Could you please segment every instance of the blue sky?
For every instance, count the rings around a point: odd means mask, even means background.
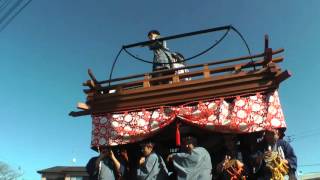
[[[303,173],[320,170],[320,166],[302,166],[320,163],[320,155],[317,143],[320,136],[319,104],[320,96],[320,87],[317,73],[320,68],[319,55],[320,29],[319,12],[320,1],[316,0],[301,1],[297,0],[265,1],[244,0],[240,1],[222,0],[187,1],[172,1],[166,0],[154,2],[143,0],[136,1],[78,0],[33,0],[0,34],[0,98],[1,102],[0,115],[0,161],[5,161],[14,168],[21,167],[24,173],[23,178],[27,180],[41,179],[35,171],[58,165],[84,165],[90,157],[96,154],[90,148],[91,120],[89,116],[77,118],[68,117],[68,113],[75,108],[76,102],[85,100],[81,83],[88,79],[87,68],[91,68],[99,80],[107,79],[112,62],[117,52],[122,45],[146,40],[146,33],[151,29],[159,29],[164,36],[231,24],[237,28],[245,37],[253,52],[262,52],[264,34],[268,33],[270,37],[270,46],[275,49],[284,48],[285,61],[281,64],[282,68],[290,70],[294,76],[280,85],[280,96],[288,127],[287,134],[295,138],[292,144],[299,159],[299,168]],[[189,63],[200,63],[208,60],[247,55],[246,49],[236,34],[232,33],[213,52]],[[222,34],[216,33],[168,42],[170,48],[181,52],[186,56],[191,56],[207,47]],[[118,77],[151,70],[150,65],[135,61],[123,54],[115,68],[114,77]],[[146,50],[132,50],[144,58],[151,58],[151,53]],[[72,163],[73,157],[77,159],[76,163]]]

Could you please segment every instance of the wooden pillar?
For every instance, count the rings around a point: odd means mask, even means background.
[[[265,38],[264,57],[264,67],[268,66],[266,65],[269,64],[272,60],[272,48],[269,48],[269,38],[267,34],[266,33]]]
[[[210,71],[208,65],[209,64],[204,64],[204,65],[203,69],[204,67],[203,74],[204,78],[210,78]]]
[[[264,59],[264,66],[265,66],[271,62],[272,60],[272,48],[268,48],[265,50]]]
[[[123,92],[123,88],[121,86],[117,86],[115,89],[117,90],[114,92],[118,93],[122,93]]]
[[[173,83],[177,83],[180,82],[180,79],[178,74],[174,74],[172,78]]]
[[[144,76],[143,85],[144,89],[146,87],[150,87],[150,75],[149,74],[145,74]]]
[[[91,92],[87,93],[87,100],[92,100],[95,94],[94,92]]]
[[[235,73],[237,73],[241,72],[242,65],[241,67],[241,65],[237,65],[234,67]]]
[[[265,45],[265,52],[267,48],[268,50],[269,46],[269,37],[267,33],[265,36],[265,42],[264,47]]]

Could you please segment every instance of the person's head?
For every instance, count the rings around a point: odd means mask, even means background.
[[[143,154],[144,156],[148,156],[149,155],[153,152],[154,148],[154,143],[150,142],[146,142],[148,143],[145,143],[141,145]]]
[[[127,148],[123,146],[119,146],[117,149],[117,151],[118,155],[122,156],[126,156],[128,154],[127,149]]]
[[[151,30],[150,32],[149,30],[148,37],[150,40],[155,40],[159,35],[160,37],[160,32],[156,30]]]
[[[188,151],[187,152],[191,153],[191,152],[197,145],[197,139],[191,136],[187,136],[183,139],[182,143],[183,147],[184,148]]]
[[[265,133],[264,137],[267,143],[272,144],[274,144],[278,141],[279,137],[279,131],[276,129],[269,129],[265,131]]]
[[[106,146],[100,146],[99,148],[98,146],[98,151],[102,154],[104,154],[108,152],[108,147]]]
[[[121,158],[127,161],[129,160],[129,159],[128,155],[129,157],[127,149],[124,147],[119,147],[118,152],[118,153],[120,157]]]
[[[109,157],[110,155],[110,153],[111,149],[106,146],[100,146],[99,148],[98,146],[98,151],[100,154],[100,156],[105,157]]]
[[[249,163],[253,166],[260,166],[260,165],[262,162],[264,158],[263,153],[260,151],[258,151],[254,153],[249,155]]]
[[[234,134],[225,134],[224,136],[223,134],[224,144],[226,149],[230,151],[237,149],[236,148],[237,140],[237,136]]]
[[[124,155],[127,154],[127,149],[126,149],[122,147],[118,149],[120,150],[119,151],[120,155]]]

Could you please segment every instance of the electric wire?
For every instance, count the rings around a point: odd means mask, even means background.
[[[296,137],[294,137],[294,136],[290,138],[291,140],[291,142],[302,140],[313,136],[314,137],[315,136],[319,136],[320,134],[320,132],[316,133],[300,136]]]
[[[320,131],[318,129],[315,129],[311,130],[306,131],[308,130],[306,130],[302,132],[299,133],[286,136],[287,137],[287,141],[288,140],[291,142],[296,141],[307,138],[312,136],[316,136],[320,135]]]
[[[10,0],[7,0],[1,4],[0,8],[0,12],[4,9],[10,4]]]
[[[4,12],[4,14],[0,19],[0,24],[2,24],[10,15],[14,10],[15,12],[15,9],[24,1],[22,0],[17,0],[9,9],[5,14]]]
[[[297,165],[300,167],[313,166],[320,166],[320,163],[315,163],[313,164],[309,164]]]
[[[28,0],[15,14],[8,19],[4,25],[0,30],[1,33],[11,22],[12,22],[14,18],[18,16],[22,11],[24,9],[32,2],[32,0]],[[20,3],[19,4],[20,6]]]

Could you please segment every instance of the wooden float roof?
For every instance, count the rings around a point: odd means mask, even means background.
[[[160,106],[177,105],[195,101],[229,97],[249,95],[257,93],[265,93],[277,89],[280,83],[291,76],[288,71],[282,71],[277,63],[282,62],[284,58],[280,56],[273,58],[273,56],[284,51],[282,48],[274,51],[268,47],[268,40],[266,35],[264,52],[256,55],[242,57],[218,61],[214,61],[203,64],[190,65],[183,68],[164,70],[141,74],[134,75],[126,77],[102,81],[97,81],[90,69],[88,75],[92,78],[83,84],[90,88],[83,90],[87,96],[87,102],[78,104],[78,108],[82,110],[77,112],[71,111],[70,116],[78,116],[94,114],[109,113],[138,110],[144,108],[155,108]],[[177,74],[174,72],[180,69],[189,69],[189,73]],[[192,78],[186,82],[185,78]],[[118,83],[111,85],[109,83]]]

